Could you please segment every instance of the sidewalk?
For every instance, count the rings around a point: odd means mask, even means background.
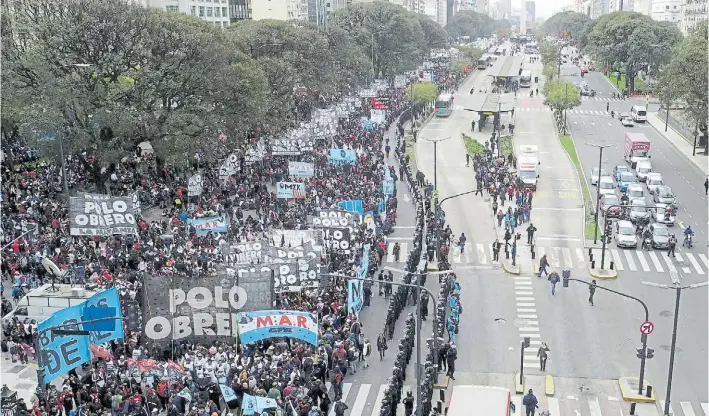
[[[663,136],[681,153],[704,173],[709,175],[709,162],[706,156],[703,153],[692,156],[693,148],[693,143],[686,139],[670,126],[665,133],[665,122],[659,117],[658,113],[648,113],[647,117],[647,121],[657,132]]]

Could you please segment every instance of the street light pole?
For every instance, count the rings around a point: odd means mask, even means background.
[[[647,336],[643,335],[641,339],[642,342],[641,363],[639,378],[639,383],[638,394],[643,394],[644,380],[645,364],[647,356]],[[644,322],[648,322],[650,320],[648,307],[642,300],[638,298],[619,291],[613,290],[602,286],[596,285],[596,288],[610,292],[636,301],[641,304],[644,309],[645,314],[645,318]],[[563,287],[568,287],[568,281],[575,281],[586,285],[590,286],[593,284],[583,280],[566,277],[564,275],[562,283]]]
[[[438,201],[437,174],[437,144],[438,142],[450,139],[452,137],[445,137],[443,138],[438,138],[434,139],[426,138],[423,139],[433,143],[434,147],[434,191],[436,196],[434,199],[434,210],[437,222],[439,213]],[[440,255],[440,234],[441,228],[439,223],[436,229],[436,251],[437,259]]]
[[[659,284],[652,282],[642,281],[643,284],[663,289],[675,290],[676,295],[672,337],[670,351],[667,387],[663,412],[664,415],[668,416],[670,415],[671,393],[671,389],[673,377],[673,372],[678,325],[680,301],[682,289],[697,289],[709,285],[709,282],[703,282],[684,286],[680,286],[679,273],[671,271],[672,286]]]
[[[597,242],[598,234],[598,227],[599,205],[601,195],[600,190],[600,184],[602,165],[602,157],[603,149],[612,145],[592,144],[588,145],[599,148],[599,163],[598,167],[597,188],[597,201],[595,211],[594,224],[595,222],[594,235],[594,244],[598,243]]]

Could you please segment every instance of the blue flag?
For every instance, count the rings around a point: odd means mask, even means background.
[[[220,388],[225,401],[226,402],[237,400],[237,397],[235,393],[232,388],[226,385],[222,384],[219,384]]]

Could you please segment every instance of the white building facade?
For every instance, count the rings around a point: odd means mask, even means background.
[[[653,0],[651,7],[651,16],[654,20],[659,21],[671,22],[678,25],[681,21],[681,12],[682,0]]]
[[[159,8],[169,12],[176,12],[191,15],[212,23],[217,26],[224,27],[229,26],[230,22],[229,4],[228,0],[212,0],[208,1],[204,0],[132,0],[133,3],[139,4],[144,7]]]
[[[699,22],[705,20],[709,20],[708,8],[709,6],[709,1],[705,0],[680,0],[683,2],[680,6],[680,21],[679,28],[686,36],[692,28]]]

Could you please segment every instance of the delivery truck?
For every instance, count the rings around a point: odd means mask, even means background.
[[[493,386],[463,385],[458,385],[453,387],[446,414],[448,416],[510,416],[514,414],[516,409],[512,403],[510,391],[506,388]]]
[[[645,161],[649,161],[650,157],[649,153],[650,149],[650,141],[643,133],[631,132],[625,132],[624,157],[625,161],[631,165],[634,170],[638,162]]]

